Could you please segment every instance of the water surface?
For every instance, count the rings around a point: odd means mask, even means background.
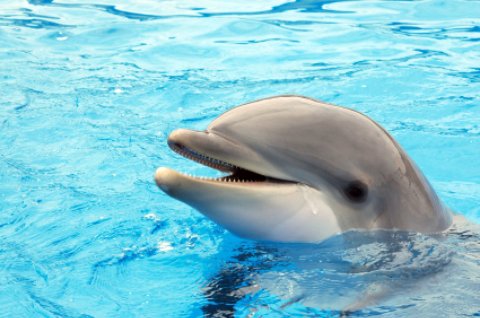
[[[201,1],[177,1],[47,0],[12,1],[0,1],[0,301],[0,317],[229,317],[339,316],[341,309],[356,308],[352,316],[413,317],[480,316],[480,269],[479,231],[474,225],[462,226],[438,237],[399,233],[349,234],[317,246],[261,244],[235,238],[190,208],[165,196],[153,183],[153,173],[158,166],[171,166],[190,173],[213,173],[170,152],[164,139],[175,128],[203,129],[214,118],[234,105],[277,94],[300,94],[363,111],[388,129],[419,165],[444,201],[454,210],[468,218],[472,224],[480,223],[480,4],[479,0],[363,1]]]

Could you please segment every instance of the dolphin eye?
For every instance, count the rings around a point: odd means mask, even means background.
[[[349,183],[348,183],[346,187],[343,190],[346,196],[350,201],[355,202],[361,202],[365,201],[366,198],[368,193],[368,189],[366,185],[363,183],[359,181],[354,181]]]

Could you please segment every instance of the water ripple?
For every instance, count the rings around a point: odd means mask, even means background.
[[[32,0],[0,3],[0,135],[0,307],[6,317],[56,316],[71,317],[123,316],[208,317],[220,316],[311,317],[339,315],[401,317],[426,316],[478,316],[479,255],[480,187],[479,46],[480,2],[460,0],[384,1],[355,1],[271,0],[251,3],[208,1],[202,3],[161,1],[95,1]],[[164,140],[171,130],[181,127],[203,130],[211,120],[234,105],[276,94],[302,94],[365,112],[388,129],[414,159],[450,208],[471,220],[440,236],[427,236],[404,233],[350,233],[318,245],[308,246],[255,243],[235,238],[188,207],[165,196],[156,187],[151,177],[157,166],[172,166],[194,173],[205,169],[171,153]]]

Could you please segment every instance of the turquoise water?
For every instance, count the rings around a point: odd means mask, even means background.
[[[48,0],[0,1],[0,317],[232,317],[337,317],[341,309],[354,308],[353,316],[411,317],[480,316],[480,231],[475,224],[480,223],[480,1],[331,1],[178,1]],[[189,207],[171,199],[156,188],[152,175],[159,165],[194,173],[215,173],[174,154],[166,145],[166,135],[175,128],[203,129],[214,118],[234,105],[277,94],[300,94],[363,111],[387,128],[419,165],[444,201],[471,222],[436,237],[399,233],[353,233],[316,245],[259,244],[233,237]]]

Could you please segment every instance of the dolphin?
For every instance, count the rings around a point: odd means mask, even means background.
[[[354,110],[318,101],[307,97],[286,95],[267,98],[238,106],[226,112],[211,122],[205,131],[179,129],[172,132],[168,138],[168,144],[171,149],[187,158],[228,174],[217,178],[205,178],[186,175],[164,167],[158,168],[155,173],[156,184],[167,194],[193,207],[215,222],[240,237],[263,241],[298,243],[317,243],[338,234],[351,230],[393,229],[424,233],[436,233],[447,229],[452,224],[452,213],[442,203],[432,187],[416,165],[387,131],[369,117]]]

